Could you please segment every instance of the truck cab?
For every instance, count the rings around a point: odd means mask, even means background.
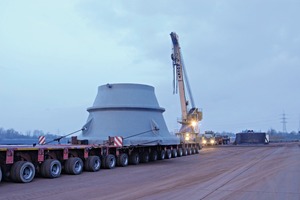
[[[217,142],[215,137],[215,133],[212,131],[205,131],[203,135],[202,136],[202,142],[201,142],[203,146],[214,145],[218,144],[215,142]]]

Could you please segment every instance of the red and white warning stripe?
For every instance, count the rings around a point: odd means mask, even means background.
[[[38,140],[39,138],[39,140],[38,144],[42,145],[46,143],[45,136],[39,136]]]
[[[114,137],[114,146],[121,147],[122,147],[123,139],[123,138],[119,136],[115,136],[117,137]]]

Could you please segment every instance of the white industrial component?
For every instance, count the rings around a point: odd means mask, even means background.
[[[182,56],[178,40],[178,36],[175,32],[171,32],[171,37],[173,45],[173,52],[171,56],[173,63],[174,81],[173,79],[174,89],[174,94],[177,89],[179,90],[179,94],[181,107],[182,119],[178,122],[183,125],[177,134],[182,138],[185,137],[183,141],[186,142],[195,142],[197,137],[199,133],[198,122],[202,120],[202,112],[197,109],[194,102],[189,83]],[[191,109],[188,110],[188,106],[189,102],[186,97],[185,89],[187,89],[190,102],[191,102]],[[189,137],[186,136],[187,133],[189,133]]]
[[[80,137],[82,139],[86,139],[90,142],[88,143],[101,144],[110,136],[122,136],[122,146],[139,145],[145,145],[149,146],[158,145],[181,144],[178,138],[170,134],[169,132],[162,114],[165,110],[164,108],[160,107],[154,92],[154,87],[148,85],[123,83],[114,84],[107,84],[98,87],[98,93],[92,107],[88,108],[89,116],[86,123],[83,127],[83,131]]]

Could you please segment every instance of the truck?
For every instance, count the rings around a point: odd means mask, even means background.
[[[228,135],[215,134],[213,131],[205,131],[203,135],[202,136],[202,143],[204,146],[211,145],[225,145],[230,143],[230,139]]]
[[[92,107],[88,108],[89,116],[83,127],[76,131],[45,143],[43,139],[42,143],[30,145],[0,145],[0,181],[5,180],[22,183],[28,183],[34,180],[34,177],[39,176],[52,179],[60,177],[61,173],[73,175],[78,175],[85,171],[96,172],[102,169],[112,169],[116,167],[125,167],[129,165],[135,165],[152,161],[169,159],[188,155],[197,154],[202,147],[197,134],[194,130],[195,123],[202,119],[202,113],[198,109],[194,107],[187,112],[186,107],[183,106],[183,119],[180,123],[186,128],[175,136],[173,136],[169,133],[162,115],[164,109],[159,106],[152,86],[137,84],[107,84],[98,87],[98,93]],[[170,33],[174,47],[173,61],[178,71],[182,70],[181,65],[176,54],[179,47],[178,40],[173,40],[174,33]],[[183,97],[184,93],[182,75],[177,74],[181,93],[180,97],[185,101]],[[60,140],[68,136],[72,136],[69,144],[60,144]]]
[[[201,140],[202,138],[202,145],[205,146],[212,145],[216,145],[217,143],[216,136],[215,138],[215,133],[212,131],[205,131],[204,134],[203,133]]]

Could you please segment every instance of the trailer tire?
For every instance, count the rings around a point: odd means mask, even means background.
[[[12,165],[12,166],[10,170],[10,177],[12,181],[17,182],[18,182],[17,179],[17,171],[18,169],[16,168],[20,168],[21,164],[25,161],[18,161],[16,162]]]
[[[2,179],[2,171],[0,166],[0,183]]]
[[[130,156],[130,164],[134,165],[138,165],[140,162],[140,157],[138,153],[139,152],[133,152]]]
[[[191,155],[192,153],[192,149],[190,148],[188,148],[187,151],[188,154],[186,155]]]
[[[172,153],[170,149],[168,149],[166,150],[166,154],[165,158],[167,159],[171,159],[172,155]]]
[[[129,161],[128,160],[128,155],[125,153],[121,153],[118,157],[117,161],[117,165],[123,167],[127,166]]]
[[[41,174],[43,177],[50,178],[56,178],[60,176],[61,175],[61,171],[62,167],[60,162],[58,160],[54,159],[48,159],[44,161],[41,166]]]
[[[165,153],[166,155],[165,150],[161,150],[159,153],[158,158],[160,160],[164,160],[165,158]]]
[[[156,150],[152,150],[154,151],[151,151],[150,156],[150,160],[152,161],[156,161],[158,158],[158,154]]]
[[[178,157],[182,157],[183,156],[183,152],[182,148],[179,148],[177,151],[177,155]]]
[[[172,149],[172,158],[176,158],[177,156],[177,149]]]
[[[144,163],[148,163],[149,161],[149,152],[145,151],[144,151],[141,156],[141,162]]]
[[[195,153],[198,154],[199,154],[199,148],[197,146],[195,149]]]
[[[113,169],[116,165],[116,157],[114,155],[110,154],[108,154],[105,159],[105,164],[107,169]]]
[[[67,174],[78,175],[82,173],[83,169],[83,162],[81,158],[77,157],[72,157],[67,160],[66,161],[64,167],[65,165],[65,171]]]
[[[100,170],[101,166],[101,161],[99,157],[100,156],[90,156],[85,160],[85,164],[84,167],[86,171],[88,171],[95,172]]]
[[[32,181],[35,175],[35,169],[34,165],[30,162],[26,161],[16,161],[18,162],[14,163],[11,169],[11,178],[14,182],[27,183]]]
[[[187,148],[183,148],[183,154],[181,155],[186,156],[188,155],[188,153]]]
[[[194,148],[192,148],[192,154],[195,154],[196,153],[196,149]]]
[[[190,149],[190,155],[194,154],[194,151],[192,147]]]

